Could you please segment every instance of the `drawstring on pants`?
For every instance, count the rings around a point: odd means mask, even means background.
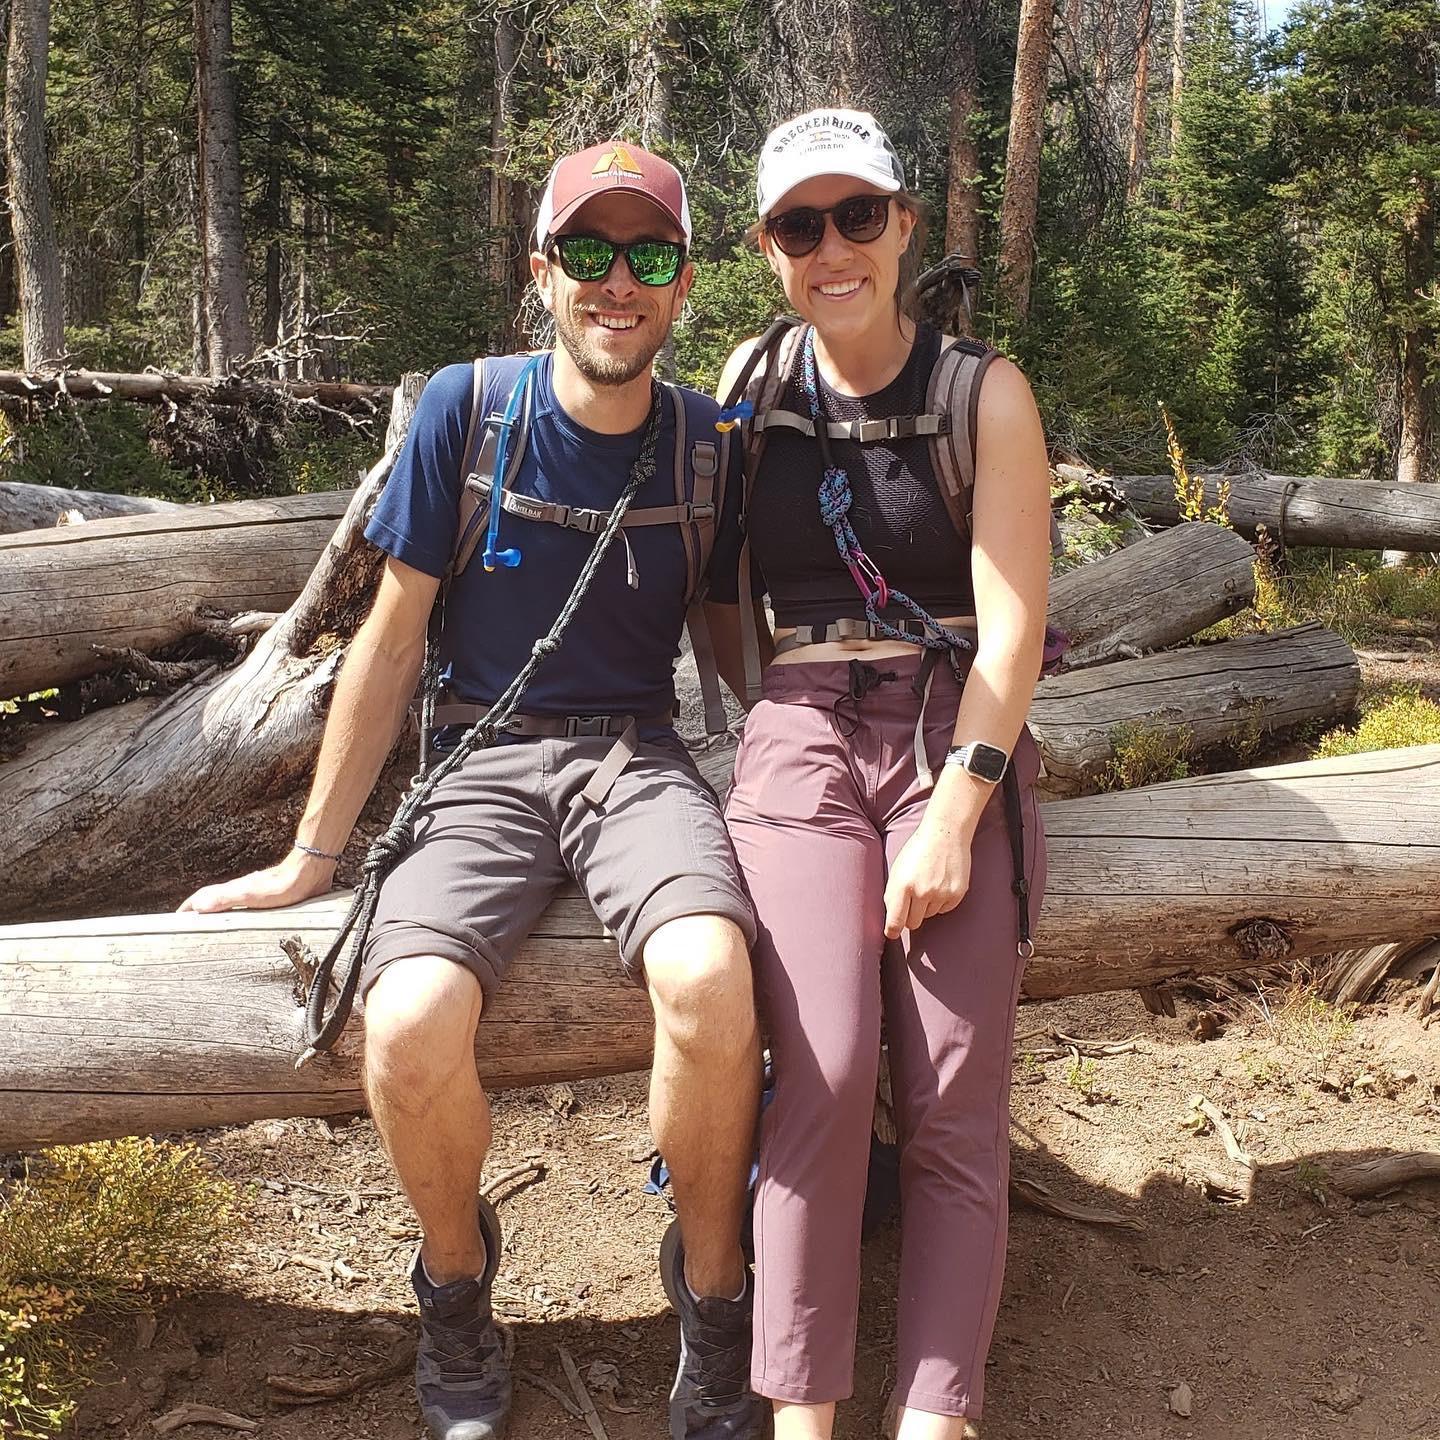
[[[1035,950],[1031,929],[1029,899],[1030,891],[1025,862],[1023,803],[1013,761],[1007,764],[1001,783],[1007,830],[1011,847],[1013,874],[1011,887],[1017,903],[1018,955],[1025,960],[1032,958]],[[844,739],[852,738],[860,726],[860,707],[867,695],[883,684],[899,679],[897,671],[883,671],[864,661],[852,658],[848,663],[848,688],[831,706],[837,730]],[[935,672],[942,659],[947,659],[963,684],[957,654],[931,650],[924,651],[911,687],[920,705],[915,733],[914,750],[918,780],[926,790],[933,787],[933,773],[926,750],[924,730],[925,713],[933,685]]]

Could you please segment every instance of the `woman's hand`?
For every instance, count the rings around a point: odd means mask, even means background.
[[[898,939],[904,929],[913,932],[927,919],[954,910],[967,894],[970,877],[970,835],[967,829],[957,829],[931,821],[927,814],[904,845],[891,868],[885,891],[886,922],[885,933],[888,940]]]

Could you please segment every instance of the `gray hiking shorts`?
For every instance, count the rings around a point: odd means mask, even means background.
[[[474,971],[489,1002],[520,945],[559,887],[572,876],[619,948],[623,970],[634,983],[643,984],[642,954],[646,940],[661,924],[677,918],[708,913],[733,920],[753,945],[756,922],[717,800],[678,738],[645,739],[600,806],[577,799],[614,740],[599,738],[530,738],[476,751],[440,785],[417,817],[414,844],[383,882],[362,965],[361,995],[392,960],[417,955],[441,955]]]

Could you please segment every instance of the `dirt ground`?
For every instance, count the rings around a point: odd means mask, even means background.
[[[1247,984],[1214,1001],[1186,991],[1173,1018],[1152,1016],[1130,992],[1024,1007],[1017,1028],[1012,1140],[1015,1177],[1047,1187],[1053,1198],[1104,1208],[1134,1228],[1098,1225],[1013,1206],[1006,1287],[988,1369],[985,1440],[1206,1436],[1208,1440],[1440,1440],[1440,1179],[1354,1202],[1336,1192],[1329,1173],[1350,1161],[1440,1146],[1440,1024],[1422,1030],[1413,1007],[1417,986],[1398,984],[1348,1023],[1286,991]],[[155,1436],[154,1421],[192,1403],[250,1418],[268,1440],[416,1440],[423,1435],[410,1384],[414,1310],[406,1276],[418,1233],[367,1119],[343,1125],[296,1119],[210,1133],[201,1142],[218,1167],[244,1190],[249,1221],[215,1290],[174,1297],[150,1319],[119,1323],[107,1337],[105,1365],[69,1432],[80,1440]],[[654,1261],[669,1216],[664,1200],[642,1192],[651,1153],[642,1076],[499,1096],[489,1178],[536,1160],[542,1165],[495,1190],[506,1238],[495,1303],[513,1338],[517,1382],[513,1440],[582,1440],[589,1434],[559,1358],[563,1350],[584,1376],[608,1440],[661,1440],[677,1338]],[[893,1219],[866,1246],[854,1400],[841,1407],[840,1440],[877,1437],[891,1381],[898,1231]],[[1428,640],[1360,654],[1367,689],[1403,680],[1440,699],[1440,665]],[[1197,1094],[1219,1108],[1254,1161],[1253,1173],[1228,1159],[1220,1135],[1193,1124]],[[292,1408],[272,1380],[359,1388],[327,1403]],[[1054,1034],[1134,1043],[1113,1056],[1075,1057]],[[220,1436],[225,1431],[198,1425],[180,1434]]]
[[[1417,988],[1401,985],[1350,1023],[1252,986],[1217,1005],[1181,996],[1176,1018],[1152,1017],[1132,993],[1025,1006],[1017,1030],[1013,1139],[1015,1176],[1048,1186],[1053,1196],[1118,1212],[1138,1228],[1102,1227],[1014,1206],[1006,1289],[988,1370],[985,1438],[1206,1435],[1214,1440],[1305,1440],[1342,1434],[1379,1440],[1440,1440],[1440,1179],[1357,1203],[1339,1196],[1326,1178],[1330,1168],[1358,1158],[1440,1146],[1440,1026],[1422,1030],[1412,1007]],[[336,1126],[313,1120],[272,1122],[206,1135],[204,1149],[245,1192],[250,1220],[218,1289],[165,1303],[153,1324],[129,1320],[110,1337],[106,1365],[70,1432],[79,1437],[154,1436],[152,1421],[190,1402],[252,1418],[272,1440],[409,1440],[422,1434],[407,1368],[413,1316],[406,1278],[416,1230],[367,1119]],[[495,1300],[514,1337],[516,1440],[585,1437],[559,1357],[562,1346],[586,1378],[609,1440],[660,1440],[677,1333],[658,1280],[654,1256],[668,1217],[664,1200],[642,1193],[650,1151],[642,1076],[499,1096],[490,1177],[537,1158],[544,1172],[507,1181],[496,1193],[507,1236]],[[867,1246],[855,1399],[843,1407],[839,1436],[877,1436],[891,1372],[898,1231],[892,1220]],[[1222,1202],[1211,1177],[1246,1190],[1246,1171],[1227,1159],[1221,1137],[1189,1126],[1197,1093],[1219,1107],[1256,1163],[1247,1200]],[[387,1370],[396,1377],[315,1407],[286,1408],[267,1376],[333,1381]],[[1135,1043],[1121,1054],[1076,1061],[1053,1033]]]

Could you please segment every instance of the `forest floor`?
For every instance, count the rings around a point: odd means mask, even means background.
[[[1006,1285],[987,1374],[985,1440],[1206,1436],[1208,1440],[1440,1440],[1440,1179],[1354,1203],[1328,1184],[1331,1167],[1388,1153],[1440,1148],[1440,1025],[1423,1030],[1413,1010],[1416,987],[1398,983],[1350,1019],[1302,990],[1249,983],[1179,992],[1176,1017],[1152,1016],[1130,992],[1024,1006],[1017,1027],[1012,1137],[1014,1176],[1048,1186],[1053,1197],[1118,1211],[1135,1229],[1098,1226],[1014,1206]],[[80,1440],[154,1436],[157,1421],[190,1403],[250,1418],[268,1440],[419,1440],[410,1369],[415,1321],[407,1273],[418,1233],[368,1119],[343,1124],[291,1119],[205,1134],[202,1148],[243,1193],[248,1221],[214,1290],[172,1297],[150,1317],[117,1322],[106,1336],[105,1361],[69,1432]],[[517,1384],[512,1440],[585,1440],[560,1356],[565,1351],[585,1378],[608,1440],[662,1440],[677,1334],[655,1267],[667,1204],[643,1191],[651,1151],[642,1076],[498,1096],[490,1177],[536,1158],[544,1169],[497,1188],[506,1241],[495,1303],[513,1338]],[[891,1381],[899,1232],[892,1219],[866,1246],[854,1400],[841,1407],[839,1440],[878,1437]],[[1403,680],[1440,699],[1440,664],[1419,647],[1404,659],[1361,656],[1368,690]],[[1256,1162],[1252,1176],[1227,1159],[1220,1137],[1190,1125],[1197,1094],[1221,1109]],[[275,1376],[322,1384],[360,1380],[356,1393],[300,1409],[283,1405]],[[1135,1043],[1122,1054],[1079,1062],[1052,1040],[1054,1034]],[[1215,1198],[1217,1173],[1245,1195],[1234,1203]],[[181,1434],[226,1433],[198,1425]]]
[[[1054,1196],[1117,1211],[1144,1229],[1106,1228],[1013,1208],[1007,1280],[987,1376],[985,1439],[1206,1435],[1211,1440],[1308,1440],[1341,1434],[1384,1440],[1440,1440],[1440,1180],[1357,1204],[1327,1185],[1330,1166],[1390,1152],[1436,1147],[1440,1131],[1440,1031],[1421,1029],[1404,986],[1349,1021],[1301,994],[1250,989],[1217,1004],[1181,997],[1176,1018],[1150,1016],[1134,994],[1090,996],[1022,1008],[1017,1036],[1012,1138],[1015,1176],[1047,1185]],[[148,1320],[115,1326],[104,1367],[70,1432],[79,1437],[153,1436],[152,1422],[189,1402],[252,1418],[272,1440],[412,1440],[422,1434],[408,1372],[415,1319],[406,1278],[416,1231],[368,1119],[338,1126],[311,1119],[262,1123],[205,1136],[203,1149],[246,1194],[250,1226],[234,1246],[221,1288],[173,1299]],[[651,1151],[642,1076],[505,1094],[496,1100],[492,1177],[538,1156],[542,1178],[511,1180],[496,1192],[506,1237],[495,1302],[515,1338],[515,1440],[584,1440],[587,1428],[554,1397],[571,1395],[558,1354],[563,1346],[586,1378],[610,1440],[661,1440],[678,1333],[654,1263],[668,1208],[642,1190]],[[898,1227],[891,1221],[866,1246],[855,1394],[837,1428],[844,1440],[876,1436],[892,1378]],[[1197,1093],[1222,1109],[1257,1164],[1242,1203],[1207,1198],[1207,1177],[1217,1172],[1247,1188],[1216,1135],[1187,1127]],[[283,1409],[267,1376],[296,1376],[325,1381],[386,1370],[399,1369],[390,1381],[315,1407]],[[1136,1042],[1127,1053],[1078,1064],[1049,1040],[1051,1033]],[[1220,1017],[1220,1034],[1199,1039],[1201,1012]]]

